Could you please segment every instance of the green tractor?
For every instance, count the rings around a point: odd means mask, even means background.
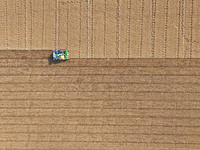
[[[53,53],[53,60],[69,60],[69,50],[65,49],[67,50],[54,50]]]

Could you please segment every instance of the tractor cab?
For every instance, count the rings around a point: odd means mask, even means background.
[[[65,49],[67,50],[54,50],[53,53],[53,60],[69,60],[69,50]]]

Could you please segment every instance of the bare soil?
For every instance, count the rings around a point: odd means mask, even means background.
[[[0,70],[0,145],[1,149],[105,149],[117,149],[122,150],[127,149],[176,149],[196,149],[200,146],[199,135],[200,128],[199,113],[200,108],[199,101],[199,92],[200,87],[199,80],[199,59],[192,59],[117,59],[73,59],[55,64],[47,59],[51,56],[51,51],[1,51]],[[6,59],[7,54],[10,54],[8,59]]]
[[[200,59],[200,50],[200,30],[199,13],[200,3],[196,0],[179,0],[175,1],[163,0],[115,0],[0,0],[0,149],[11,149],[28,150],[32,149],[59,150],[115,150],[174,149],[178,150],[199,149],[200,145],[200,105],[199,101],[200,93]],[[71,60],[67,61],[52,61],[52,49],[69,49]],[[172,58],[186,58],[184,59],[170,59]]]
[[[71,58],[200,58],[200,29],[199,13],[200,3],[196,0],[190,0],[186,1],[182,0],[173,1],[159,0],[160,1],[152,0],[91,0],[25,0],[0,0],[0,49],[3,50],[42,50],[65,49],[70,49]]]

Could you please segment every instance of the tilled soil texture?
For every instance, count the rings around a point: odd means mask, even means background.
[[[119,150],[148,149],[198,149],[200,146],[200,105],[199,100],[200,94],[200,84],[199,80],[200,68],[200,60],[196,59],[113,59],[71,59],[68,61],[56,63],[52,62],[50,56],[52,51],[0,51],[0,142],[0,149],[16,149],[25,150],[34,149],[83,150],[100,150],[104,149],[108,150],[115,149]]]
[[[200,4],[199,0],[0,0],[0,50],[42,50],[65,49],[69,49],[71,58],[200,58],[200,11],[199,13]]]

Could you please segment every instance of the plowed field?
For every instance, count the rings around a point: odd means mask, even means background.
[[[53,63],[50,58],[51,51],[40,51],[0,51],[0,112],[0,149],[48,149],[69,149],[90,149],[94,150],[107,149],[131,150],[136,149],[198,149],[200,146],[199,134],[200,128],[200,108],[199,99],[200,95],[199,68],[200,60],[196,59],[191,60],[187,59],[90,59],[72,59],[65,62]]]

